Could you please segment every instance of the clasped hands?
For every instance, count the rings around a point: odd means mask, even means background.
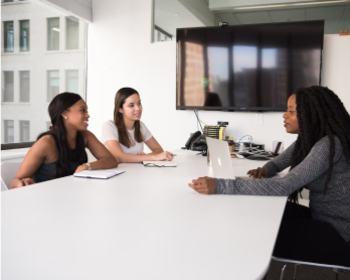
[[[191,181],[193,182],[188,184],[191,188],[198,192],[202,194],[214,194],[216,189],[216,185],[215,178],[207,177],[208,176],[204,177],[199,177],[198,179],[194,179]],[[251,170],[248,171],[247,174],[255,179],[260,179],[269,177],[268,176],[267,171],[263,168],[259,168]]]

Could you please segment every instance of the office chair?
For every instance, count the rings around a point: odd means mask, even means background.
[[[1,191],[4,191],[9,189],[11,183],[19,168],[21,164],[21,162],[10,162],[6,161],[1,163]]]
[[[304,264],[302,265],[316,266],[329,268],[333,268],[333,272],[335,273],[335,280],[339,280],[339,272],[348,273],[350,274],[350,267],[346,266],[343,266],[341,261],[340,260],[339,265],[331,264],[327,264],[317,263],[302,261],[287,259],[272,256],[273,260],[286,263],[290,263],[294,264],[294,267],[293,280],[296,280],[297,269],[298,265]],[[286,265],[284,265],[281,271],[280,277],[279,280],[283,280],[284,272]]]

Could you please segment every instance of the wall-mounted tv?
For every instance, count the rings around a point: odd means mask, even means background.
[[[176,109],[181,110],[250,111],[285,111],[288,97],[298,88],[314,85],[320,85],[324,29],[324,21],[305,21],[299,22],[243,25],[214,27],[184,28],[177,29],[177,80]]]

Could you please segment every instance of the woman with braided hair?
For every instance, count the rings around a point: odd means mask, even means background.
[[[325,87],[317,86],[306,88],[301,88],[289,97],[287,112],[283,115],[286,131],[293,134],[298,134],[297,140],[279,156],[265,164],[262,168],[248,171],[248,175],[259,180],[243,180],[217,179],[206,177],[193,180],[189,186],[201,194],[231,194],[289,196],[276,244],[274,252],[274,256],[298,260],[332,264],[336,258],[343,260],[343,266],[350,266],[350,117],[343,104],[334,92]],[[296,204],[298,192],[305,188],[310,189],[310,208]],[[273,176],[290,166],[290,172],[284,177]]]

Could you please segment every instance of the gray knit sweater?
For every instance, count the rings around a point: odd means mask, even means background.
[[[283,177],[272,177],[289,166],[295,143],[295,142],[280,155],[263,166],[266,170],[269,178],[264,179],[248,180],[236,179],[238,180],[222,179],[216,179],[216,194],[232,194],[255,195],[287,196],[299,188],[304,187],[310,190],[310,206],[311,214],[313,219],[329,223],[337,230],[346,241],[350,244],[350,165],[346,162],[346,158],[343,152],[342,145],[337,137],[335,141],[336,146],[335,151],[333,173],[325,195],[324,190],[327,175],[329,151],[329,138],[325,137],[318,141],[313,147],[309,154],[302,162]]]

